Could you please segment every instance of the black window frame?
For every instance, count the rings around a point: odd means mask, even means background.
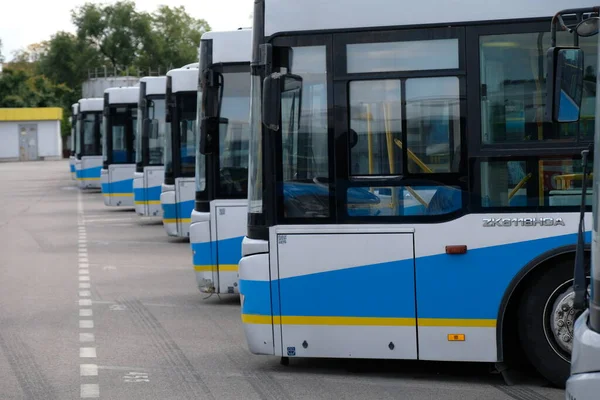
[[[390,223],[436,223],[455,219],[467,214],[488,214],[494,212],[515,212],[514,206],[510,211],[506,208],[497,209],[481,207],[479,175],[474,173],[481,159],[509,156],[548,157],[554,158],[560,155],[575,159],[590,142],[586,140],[571,146],[564,142],[543,141],[522,143],[483,144],[481,134],[481,97],[479,36],[486,35],[550,32],[551,17],[542,17],[514,20],[497,20],[460,23],[449,27],[462,31],[462,42],[459,38],[459,69],[464,75],[444,73],[453,70],[397,71],[374,73],[346,73],[345,48],[340,49],[340,44],[347,44],[339,38],[355,38],[354,43],[377,42],[373,38],[385,36],[387,31],[394,33],[388,41],[398,41],[400,37],[411,38],[410,31],[414,33],[413,40],[444,37],[430,37],[431,31],[447,29],[448,25],[433,24],[401,26],[290,32],[283,32],[267,37],[261,35],[264,31],[264,3],[258,1],[255,5],[252,76],[260,76],[262,81],[267,75],[276,70],[277,47],[327,45],[327,75],[328,123],[330,179],[334,184],[330,186],[329,210],[336,210],[327,218],[310,219],[296,218],[284,218],[279,185],[282,181],[281,152],[281,140],[276,140],[278,133],[270,130],[261,124],[262,136],[263,214],[248,213],[248,237],[267,240],[270,226],[281,224],[304,224],[363,223],[385,224]],[[397,79],[398,74],[411,78],[445,76],[459,76],[461,101],[461,166],[459,170],[464,172],[464,176],[459,177],[460,187],[464,189],[462,210],[449,214],[412,218],[406,216],[389,218],[375,217],[346,217],[345,201],[340,201],[346,194],[339,184],[348,170],[349,153],[345,151],[349,136],[340,129],[340,123],[348,124],[348,89],[345,81],[365,79]],[[339,75],[333,75],[333,59],[341,50],[344,61],[342,65],[336,60],[335,68]],[[274,46],[272,59],[265,56],[263,44]],[[553,206],[552,211],[570,212],[570,207]],[[390,183],[368,180],[370,186]],[[438,178],[437,174],[423,174],[423,178]],[[519,211],[528,212],[527,208],[519,206]],[[406,101],[404,92],[401,101]]]
[[[151,166],[161,166],[164,164],[150,164],[150,150],[149,139],[150,141],[149,132],[145,128],[145,121],[149,120],[148,105],[147,105],[150,101],[159,100],[166,100],[165,95],[159,94],[154,94],[150,95],[145,95],[142,102],[139,104],[143,104],[142,115],[141,128],[142,132],[139,136],[142,141],[141,147],[142,153],[142,163],[136,163],[136,172],[143,172],[144,167]],[[165,106],[166,109],[166,103]]]
[[[212,138],[213,143],[212,148],[218,150],[204,155],[205,167],[205,190],[201,191],[196,191],[195,202],[195,209],[199,212],[208,212],[210,209],[210,201],[218,199],[247,199],[247,192],[234,195],[226,195],[220,192],[220,146],[221,136],[220,134]],[[225,78],[227,73],[247,73],[250,81],[250,62],[214,63],[206,68],[223,75],[223,86],[227,85]],[[207,112],[217,112],[210,106],[208,110],[204,110]],[[199,80],[204,77],[204,71],[200,71]],[[200,126],[198,126],[198,136],[200,133]],[[203,93],[203,99],[207,94]],[[198,153],[198,148],[195,152]]]
[[[170,93],[170,96],[166,98],[166,107],[170,110],[165,112],[170,115],[171,120],[170,123],[171,147],[172,157],[172,172],[168,174],[165,168],[165,174],[164,183],[168,185],[174,185],[177,178],[195,178],[195,172],[183,175],[181,167],[181,139],[180,134],[181,110],[181,105],[186,97],[193,98],[193,106],[195,114],[197,111],[197,90],[188,90],[190,91],[185,91]],[[194,171],[195,169],[195,162],[194,164]]]
[[[467,68],[469,72],[467,79],[467,106],[469,110],[467,117],[468,130],[472,133],[468,136],[468,144],[470,179],[469,191],[470,203],[468,212],[472,214],[479,214],[527,212],[579,212],[579,206],[551,206],[489,207],[483,206],[481,200],[482,186],[480,164],[486,161],[514,160],[556,158],[563,157],[581,161],[581,151],[585,150],[593,140],[581,140],[579,134],[576,141],[538,141],[494,143],[484,143],[481,132],[482,119],[481,114],[481,98],[482,93],[480,59],[480,36],[534,33],[544,32],[550,35],[551,18],[537,18],[526,21],[516,21],[499,24],[479,25],[466,27],[466,47],[477,51],[467,52]],[[557,129],[544,120],[542,129]],[[591,212],[591,204],[585,210]],[[545,56],[542,62],[547,62]]]
[[[106,148],[107,159],[103,161],[103,169],[108,169],[109,165],[117,165],[135,164],[135,158],[134,153],[135,149],[134,144],[134,124],[132,114],[133,109],[137,114],[137,103],[110,103],[106,105],[106,119],[107,119],[105,136],[107,149]],[[124,162],[114,162],[113,157],[113,126],[112,119],[115,115],[118,108],[125,108],[128,110],[126,114],[125,136],[127,156],[127,160]]]
[[[80,142],[81,152],[75,154],[77,159],[80,160],[84,156],[102,156],[102,139],[100,133],[103,115],[103,111],[100,110],[96,111],[82,111],[77,114],[77,118],[80,122],[81,120],[79,132],[76,132],[77,138]],[[94,136],[94,147],[96,151],[92,152],[95,154],[88,154],[84,151],[85,147],[84,134],[84,126],[83,122],[86,114],[91,114],[95,115]]]

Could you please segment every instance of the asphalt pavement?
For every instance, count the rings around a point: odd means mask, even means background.
[[[239,296],[208,297],[198,291],[193,273],[191,252],[187,241],[167,237],[159,219],[142,219],[131,209],[107,208],[100,193],[81,192],[70,178],[67,161],[20,163],[0,163],[0,400],[25,399],[72,399],[89,398],[133,400],[172,399],[262,399],[362,399],[553,400],[564,399],[564,392],[550,387],[537,376],[528,376],[517,385],[507,386],[500,375],[492,373],[488,364],[309,359],[291,360],[289,367],[281,365],[278,358],[252,355],[248,352],[241,326]]]

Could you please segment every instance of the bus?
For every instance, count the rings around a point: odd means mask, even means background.
[[[133,178],[136,165],[135,142],[137,123],[137,112],[139,96],[139,87],[117,87],[104,90],[104,104],[103,123],[104,127],[103,146],[103,162],[101,174],[102,192],[105,206],[134,207],[133,198]]]
[[[71,126],[70,151],[69,162],[71,178],[76,181],[76,171],[75,167],[76,153],[76,144],[75,146],[77,136],[76,132],[76,128],[78,107],[78,103],[73,103],[71,109],[71,116],[69,119]]]
[[[102,122],[103,98],[87,98],[79,100],[76,126],[75,153],[75,158],[76,178],[81,189],[101,189],[100,183],[102,164]]]
[[[576,320],[570,331],[573,337],[573,345],[571,363],[571,375],[566,384],[566,400],[597,398],[600,391],[600,257],[599,246],[600,236],[598,224],[600,216],[598,192],[600,185],[600,164],[594,156],[600,151],[600,129],[596,126],[594,144],[582,152],[582,159],[593,159],[593,173],[590,181],[587,167],[580,176],[583,193],[591,192],[592,198],[591,257],[585,257],[585,214],[586,210],[585,203],[581,203],[580,221],[573,279],[573,293],[572,297],[574,313],[571,321]],[[580,119],[584,86],[585,62],[585,55],[583,50],[577,46],[563,47],[553,43],[548,53],[552,72],[548,77],[548,99],[547,118],[558,124],[573,123]],[[556,14],[552,26],[553,31],[570,29],[584,39],[598,35],[600,24],[600,7],[587,8],[564,10]],[[596,116],[600,109],[600,98],[596,98]],[[586,264],[588,258],[592,258],[590,268]],[[600,88],[599,82],[595,81],[596,88]]]
[[[238,293],[238,263],[241,257],[241,242],[246,232],[249,123],[250,87],[250,58],[252,34],[250,28],[232,31],[204,33],[200,43],[200,66],[198,100],[198,126],[200,130],[199,146],[196,152],[196,180],[195,207],[191,214],[190,239],[193,256],[193,263],[199,290],[204,293]]]
[[[144,77],[140,79],[139,102],[137,121],[136,153],[136,169],[133,184],[135,209],[137,214],[141,216],[158,216],[161,212],[160,202],[161,188],[164,177],[164,162],[163,157],[165,130],[165,116],[166,102],[165,98],[166,88],[166,76]]]
[[[160,199],[163,215],[163,225],[168,236],[188,238],[191,219],[191,213],[194,207],[195,180],[196,118],[198,79],[198,63],[193,63],[180,68],[168,71],[167,76],[166,90],[167,106],[165,118],[167,126],[165,140],[165,170]]]
[[[593,112],[583,105],[581,122],[557,125],[545,121],[546,50],[551,46],[550,22],[561,0],[526,2],[511,0],[477,6],[471,1],[414,3],[407,12],[405,5],[388,0],[303,1],[257,0],[254,8],[252,63],[247,237],[243,239],[239,273],[242,320],[251,353],[279,356],[284,364],[292,357],[404,359],[495,363],[499,372],[523,355],[549,381],[563,388],[569,373],[571,348],[572,277],[581,194],[582,151],[593,141]],[[595,38],[581,38],[587,82],[593,82],[597,73],[597,47]],[[572,45],[577,38],[570,31],[557,33],[558,45]],[[595,84],[584,86],[583,104],[595,104]],[[593,0],[572,0],[570,7],[592,7]]]

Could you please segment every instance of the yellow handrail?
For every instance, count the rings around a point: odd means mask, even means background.
[[[509,194],[508,197],[509,202],[515,194],[523,187],[532,176],[532,173],[528,173],[513,189]]]
[[[427,173],[433,173],[434,171],[430,168],[415,154],[409,149],[407,149],[407,153],[410,159],[414,161],[421,169]],[[395,144],[401,149],[403,148],[403,142],[398,139],[394,139]]]

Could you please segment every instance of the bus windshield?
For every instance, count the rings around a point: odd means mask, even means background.
[[[83,149],[80,143],[75,143],[81,151],[82,149],[82,155],[91,156],[101,155],[99,136],[100,120],[101,116],[101,112],[90,112],[86,113],[82,113],[82,119],[80,120],[82,132],[82,141]]]
[[[221,122],[219,136],[219,177],[220,183],[217,187],[217,197],[222,198],[245,196],[247,192],[248,168],[248,157],[249,123],[248,119],[250,103],[250,77],[248,72],[223,73],[224,88],[220,114]]]
[[[196,121],[197,93],[189,93],[177,94],[177,111],[179,132],[180,154],[180,172],[182,177],[195,177],[195,171],[196,135],[197,127]]]

